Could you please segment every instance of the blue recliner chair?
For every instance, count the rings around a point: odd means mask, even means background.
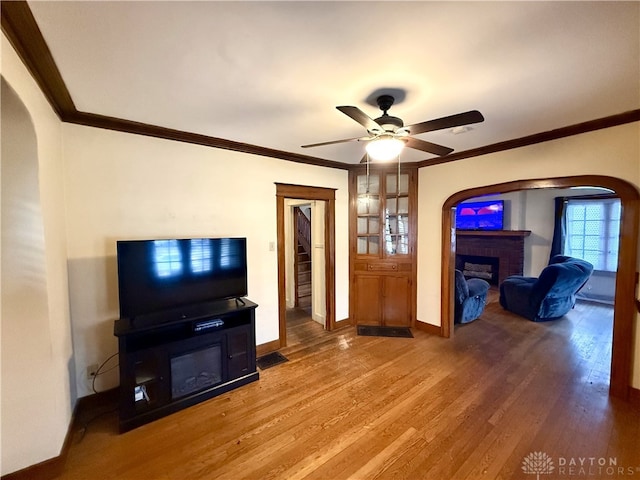
[[[486,304],[487,294],[490,287],[489,283],[484,280],[473,278],[466,280],[463,274],[460,270],[455,270],[455,278],[454,323],[468,323],[478,318],[484,310]]]
[[[548,266],[543,269],[539,277],[510,276],[505,279],[500,286],[500,303],[503,308],[533,321],[545,321],[560,318],[570,311],[575,305],[576,293],[582,288],[589,278],[593,270],[593,265],[581,259],[556,254],[551,260]]]

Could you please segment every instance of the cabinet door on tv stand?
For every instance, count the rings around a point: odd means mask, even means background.
[[[137,414],[154,409],[165,404],[170,401],[170,387],[169,383],[170,377],[169,368],[166,361],[166,356],[156,349],[150,349],[127,354],[124,364],[125,370],[124,377],[121,370],[121,399],[122,417],[131,417]]]
[[[255,354],[251,353],[255,350],[251,347],[253,340],[250,328],[245,326],[233,328],[227,331],[227,360],[229,381],[241,377],[255,371]]]

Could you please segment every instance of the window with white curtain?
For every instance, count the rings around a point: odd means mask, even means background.
[[[619,199],[615,198],[605,199],[568,199],[565,214],[565,236],[564,255],[581,258],[593,264],[595,270],[613,272],[617,271],[619,240],[621,205]]]

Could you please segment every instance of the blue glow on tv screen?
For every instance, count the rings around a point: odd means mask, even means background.
[[[456,229],[467,230],[503,230],[504,208],[504,200],[494,200],[492,201],[482,201],[462,203],[456,206],[455,225]]]

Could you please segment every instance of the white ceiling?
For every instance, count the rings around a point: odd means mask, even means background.
[[[365,149],[361,142],[305,149],[299,145],[366,135],[365,128],[334,108],[339,105],[356,105],[374,119],[381,113],[371,102],[373,92],[390,88],[406,91],[406,98],[388,112],[410,124],[474,109],[480,110],[487,120],[458,135],[446,130],[422,134],[417,137],[462,151],[640,108],[640,2],[374,2],[118,1],[28,2],[78,110],[348,163],[359,163]],[[434,156],[406,148],[402,161],[423,161]]]

